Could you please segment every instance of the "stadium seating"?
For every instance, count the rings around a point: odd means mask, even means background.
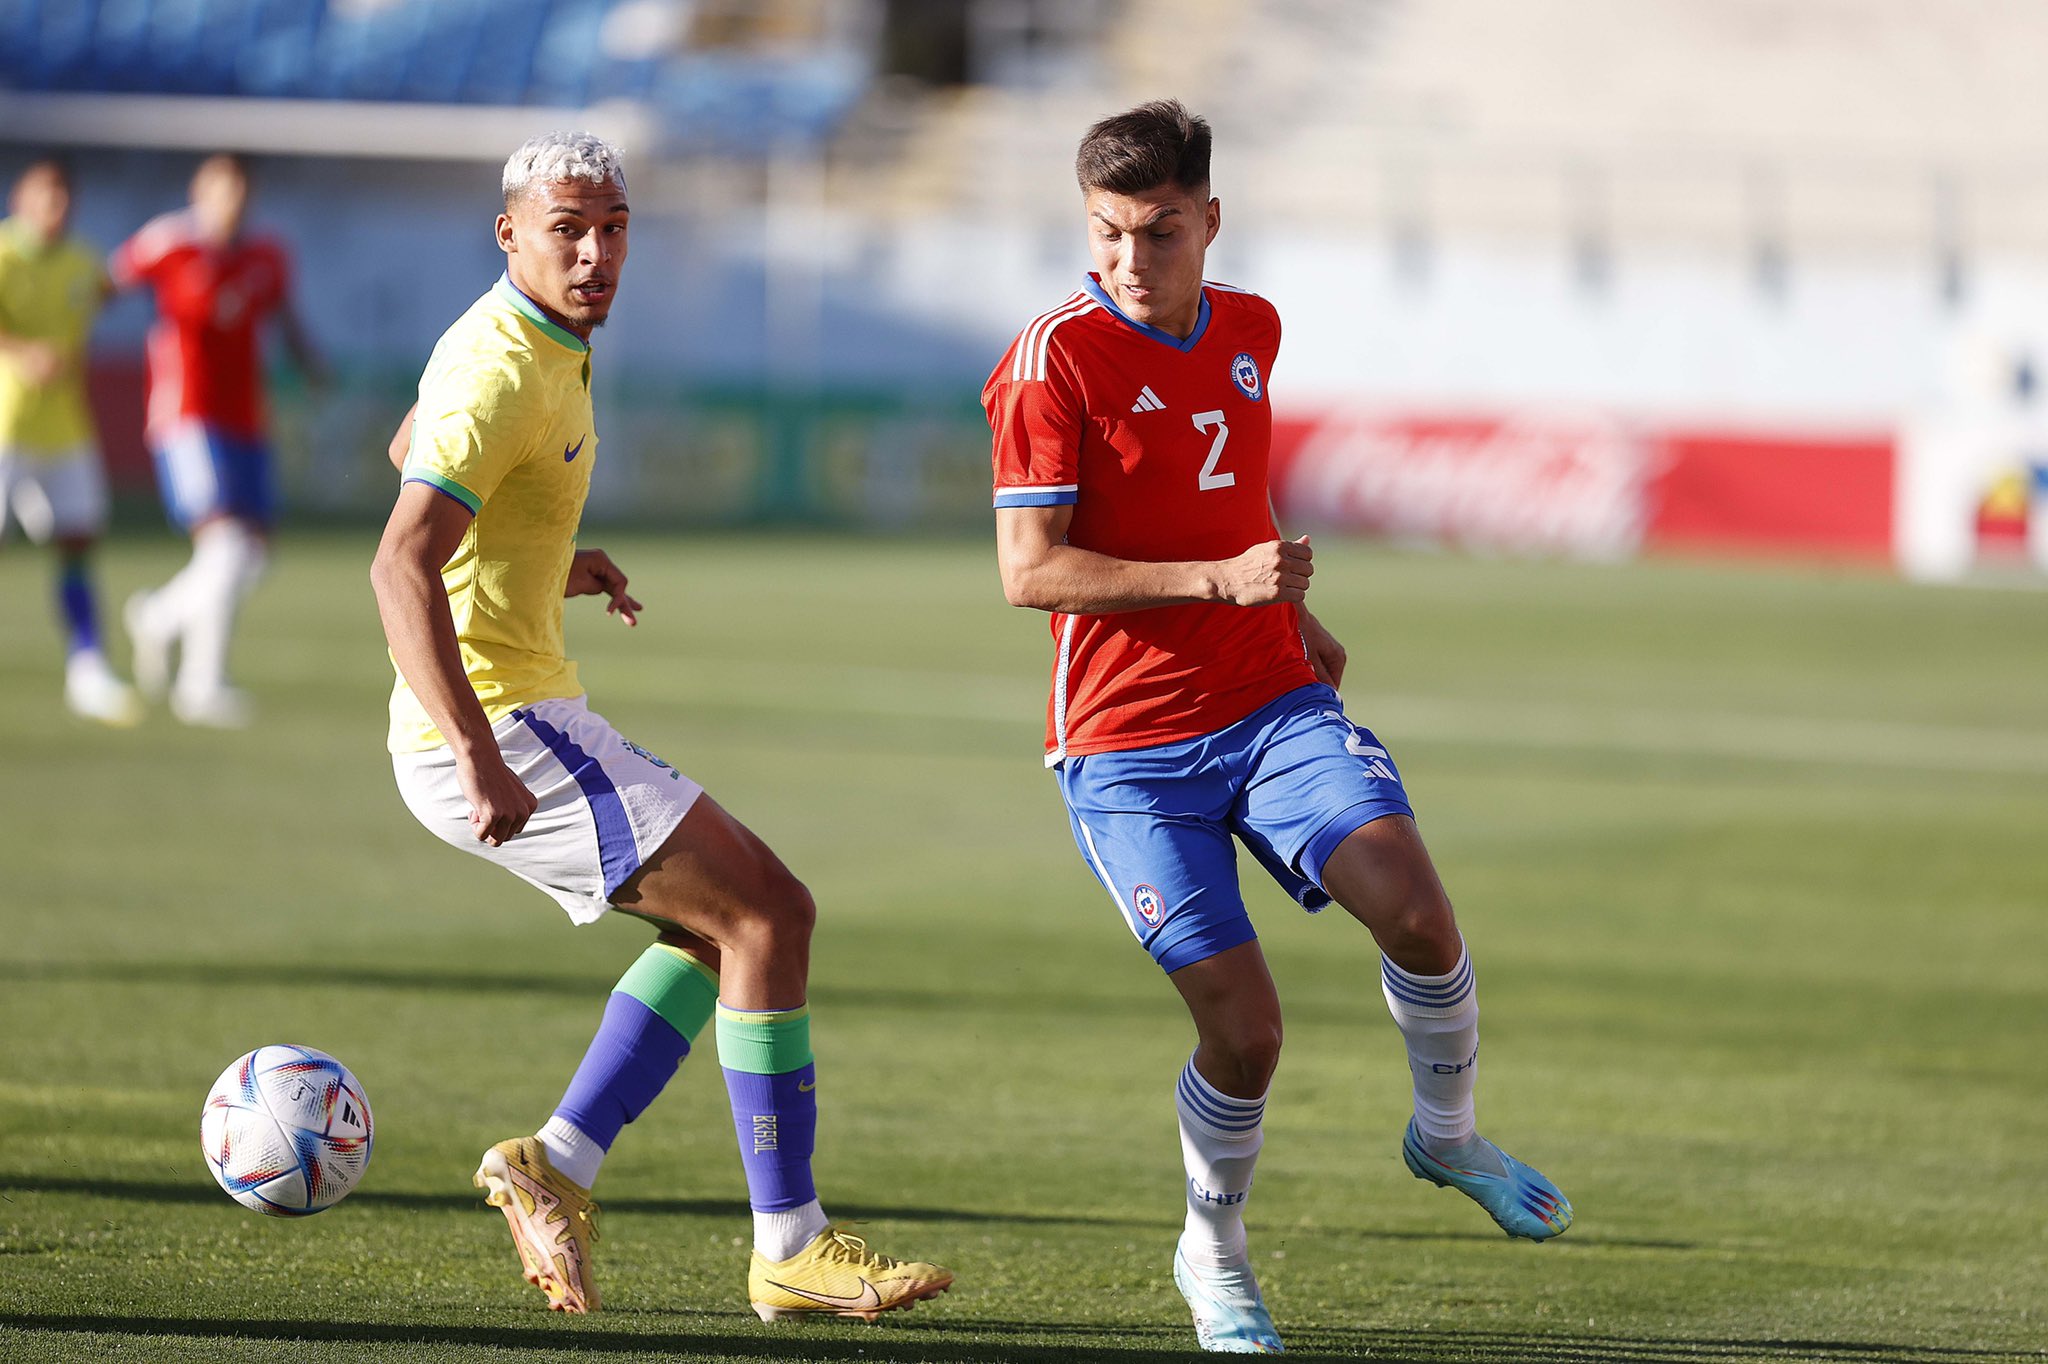
[[[867,86],[868,72],[860,55],[828,40],[705,47],[620,43],[608,33],[607,22],[640,0],[0,0],[0,88],[28,92],[175,94],[456,105],[582,107],[608,100],[637,100],[658,111],[681,148],[755,155],[786,144],[817,144],[832,135]],[[669,5],[668,12],[687,19],[688,6]]]
[[[1798,258],[1961,249],[2034,251],[2048,226],[2048,181],[2036,173],[2048,120],[2048,91],[2031,58],[2048,47],[2048,7],[1972,1],[1942,8],[1939,25],[1911,0],[1193,0],[1131,0],[1113,10],[1069,81],[987,84],[947,96],[909,135],[891,183],[870,186],[876,210],[1033,213],[1043,185],[1064,179],[1076,133],[1107,108],[1172,92],[1225,130],[1216,167],[1240,223],[1264,213],[1289,226],[1312,220],[1348,232],[1549,245],[1586,238],[1612,249],[1785,250]]]

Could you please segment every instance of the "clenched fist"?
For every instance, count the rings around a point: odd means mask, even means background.
[[[1303,602],[1314,570],[1308,535],[1296,540],[1279,540],[1257,544],[1234,558],[1217,564],[1217,586],[1220,600],[1242,606],[1259,606],[1282,602]]]

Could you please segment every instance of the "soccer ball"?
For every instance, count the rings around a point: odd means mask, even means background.
[[[272,1216],[304,1217],[335,1205],[357,1185],[369,1163],[373,1137],[372,1116],[361,1086],[345,1066],[326,1053],[300,1046],[270,1044],[239,1058],[218,1077],[202,1108],[200,1135],[209,1170],[225,1192],[244,1206]]]

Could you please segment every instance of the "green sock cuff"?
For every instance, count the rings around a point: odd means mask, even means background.
[[[620,980],[614,990],[637,999],[664,1019],[688,1042],[693,1042],[710,1019],[717,1003],[717,975],[686,950],[658,943],[646,950]]]
[[[810,1039],[810,1019],[807,1005],[784,1011],[737,1011],[720,1004],[717,1008],[716,1036],[721,1067],[737,1071],[768,1075],[783,1074],[799,1070],[814,1061]]]

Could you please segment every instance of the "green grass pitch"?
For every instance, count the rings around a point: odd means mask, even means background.
[[[386,668],[365,578],[370,532],[290,536],[247,615],[238,671],[264,709],[248,733],[92,729],[61,711],[44,557],[11,545],[0,577],[0,1359],[1155,1361],[1187,1357],[1193,1337],[1167,1271],[1181,1199],[1171,1088],[1192,1037],[1178,1005],[1077,858],[1037,747],[1050,645],[1042,618],[1004,607],[984,543],[603,534],[649,608],[637,632],[572,602],[570,639],[596,703],[626,734],[695,775],[779,849],[821,901],[813,980],[823,1104],[820,1188],[882,1248],[955,1266],[952,1294],[882,1325],[757,1322],[744,1301],[745,1194],[710,1042],[618,1146],[603,1176],[602,1315],[551,1318],[467,1178],[483,1146],[543,1121],[644,928],[617,921],[577,931],[537,892],[430,839],[402,810],[381,749]],[[1313,918],[1246,878],[1290,1025],[1249,1222],[1268,1301],[1299,1356],[1407,1361],[1816,1361],[1974,1364],[2048,1354],[2048,596],[1906,587],[1876,576],[1664,563],[1615,568],[1414,555],[1323,545],[1313,601],[1352,650],[1348,704],[1395,749],[1474,948],[1485,1008],[1481,1126],[1571,1194],[1578,1224],[1556,1244],[1510,1243],[1469,1202],[1411,1179],[1398,1160],[1407,1078],[1366,933],[1336,912]],[[364,1081],[378,1121],[374,1165],[355,1196],[317,1219],[273,1222],[237,1208],[211,1185],[196,1147],[200,1099],[230,1058],[268,1040],[334,1051]],[[170,571],[180,545],[148,535],[117,542],[101,565],[108,603]]]

